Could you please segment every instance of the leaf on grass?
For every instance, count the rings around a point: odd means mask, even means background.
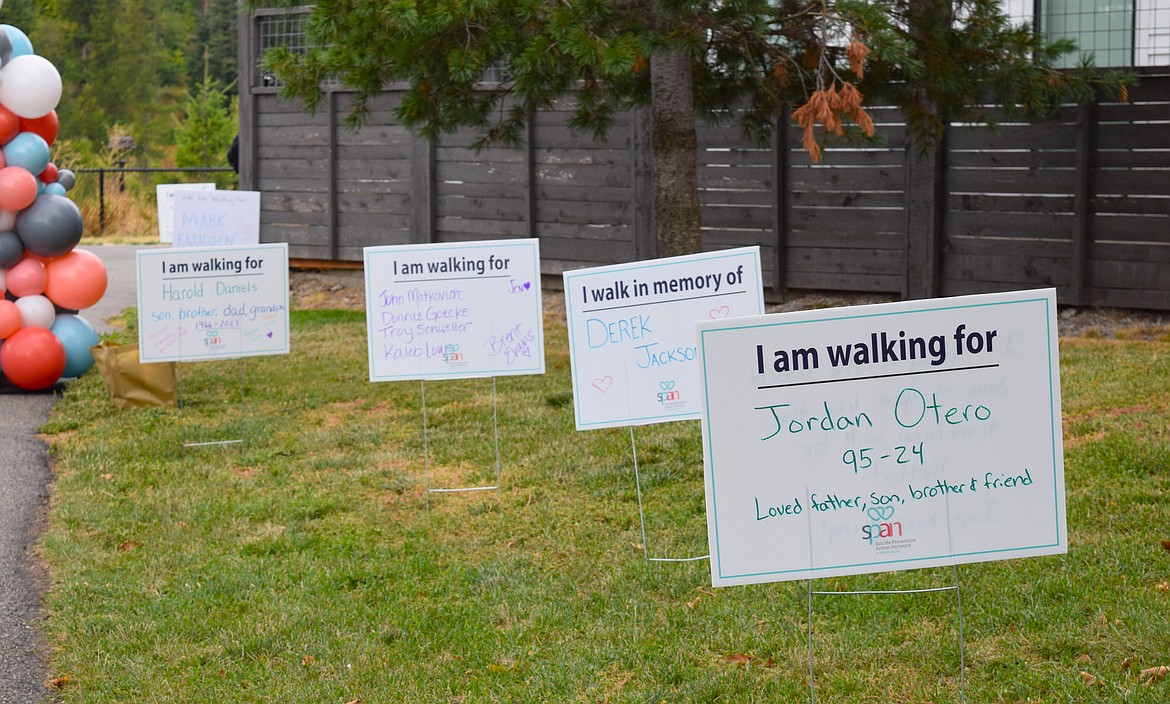
[[[741,653],[733,653],[725,658],[726,662],[737,665],[741,664],[745,665],[750,663],[753,659],[749,656]]]
[[[764,667],[770,669],[775,667],[776,663],[772,657],[768,657],[760,664]]]
[[[1086,653],[1081,654],[1076,657],[1076,661],[1087,662],[1091,661],[1091,656]]]
[[[108,481],[113,479],[115,475],[111,473],[100,474],[100,478]]]
[[[314,657],[306,654],[302,659],[301,663],[302,667],[307,668],[311,666],[316,662]]]
[[[1095,676],[1085,671],[1080,671],[1081,678],[1085,686],[1090,687],[1097,685],[1104,685],[1104,682]]]
[[[1164,665],[1162,666],[1147,668],[1140,671],[1139,678],[1143,680],[1143,684],[1150,685],[1157,683],[1166,678],[1167,674],[1170,674],[1170,667]]]
[[[362,704],[362,700],[359,698],[351,701],[346,704]]]
[[[1164,581],[1156,584],[1156,589],[1159,591],[1170,591],[1170,582]]]
[[[1127,657],[1122,660],[1121,664],[1121,668],[1127,670],[1132,666],[1133,661],[1133,657]]]
[[[692,600],[687,602],[687,606],[692,609],[693,609],[700,603],[701,599],[701,594]]]
[[[47,686],[51,689],[61,689],[71,682],[71,678],[68,676],[62,676],[50,680]]]
[[[1162,546],[1165,550],[1170,551],[1170,539],[1162,539],[1160,542]]]
[[[119,551],[130,552],[138,549],[143,547],[143,544],[140,542],[132,540],[128,540],[120,544],[118,548]]]

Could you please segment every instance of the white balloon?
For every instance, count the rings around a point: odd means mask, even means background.
[[[56,313],[55,306],[47,297],[38,294],[19,297],[15,302],[20,311],[22,319],[22,327],[41,327],[49,330],[55,321]]]
[[[46,59],[40,56],[30,54],[13,57],[0,71],[0,103],[20,117],[28,119],[35,119],[45,116],[56,107],[62,95],[62,83],[60,75],[54,65]]]

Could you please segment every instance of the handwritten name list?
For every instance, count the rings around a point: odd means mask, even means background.
[[[384,246],[364,249],[370,381],[477,377],[544,373],[544,360],[538,240],[526,239],[449,244]]]

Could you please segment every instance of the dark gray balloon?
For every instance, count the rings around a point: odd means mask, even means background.
[[[13,232],[0,232],[0,269],[7,269],[16,265],[24,257],[24,246],[18,236]]]
[[[17,215],[15,230],[26,248],[34,254],[44,257],[54,257],[63,255],[69,252],[80,242],[84,228],[82,214],[76,204],[66,196],[51,194],[42,194],[36,198],[33,204]]]
[[[76,175],[72,170],[66,169],[59,170],[56,182],[63,186],[67,192],[72,189],[76,184]]]
[[[14,48],[11,39],[6,32],[0,30],[0,64],[5,65],[10,61]]]

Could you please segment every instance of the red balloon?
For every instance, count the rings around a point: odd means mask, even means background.
[[[36,200],[38,189],[37,178],[21,167],[13,166],[0,168],[0,210],[19,211],[29,207]]]
[[[44,116],[36,118],[19,118],[19,130],[36,133],[46,140],[47,144],[52,145],[59,131],[59,122],[56,110],[52,110]]]
[[[47,282],[44,292],[46,296],[59,307],[70,310],[80,310],[91,306],[98,302],[105,293],[108,283],[108,275],[104,264],[98,256],[85,249],[75,249],[46,263]]]
[[[21,328],[22,324],[22,318],[20,310],[13,301],[6,299],[0,299],[0,339],[6,339],[11,336]]]
[[[21,118],[4,106],[0,105],[0,144],[6,144],[14,138],[21,130]]]
[[[54,163],[50,162],[42,173],[38,177],[41,182],[45,184],[50,184],[56,182],[59,175],[59,169]]]
[[[36,259],[26,257],[9,269],[6,275],[6,283],[8,291],[14,296],[18,297],[43,294],[47,284],[47,273],[45,264]]]
[[[0,345],[0,369],[10,382],[18,387],[26,390],[35,391],[48,388],[58,381],[65,368],[65,348],[55,334],[44,328],[28,327],[18,331]]]

